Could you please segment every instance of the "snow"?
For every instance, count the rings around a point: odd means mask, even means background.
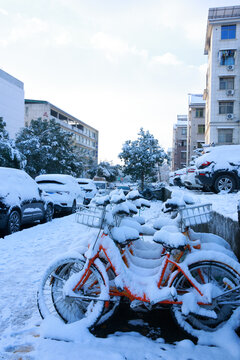
[[[61,218],[55,219],[50,223],[39,225],[8,236],[0,240],[0,251],[1,255],[0,270],[1,275],[0,280],[1,295],[0,300],[0,359],[32,359],[41,360],[93,359],[116,360],[154,360],[158,359],[171,360],[178,358],[182,360],[192,359],[197,360],[238,360],[240,356],[240,342],[239,338],[230,326],[226,326],[215,333],[207,334],[203,332],[197,345],[187,339],[171,344],[166,343],[162,337],[152,340],[135,332],[116,332],[106,338],[96,338],[84,327],[79,322],[67,325],[57,319],[49,317],[42,321],[37,310],[36,295],[40,280],[46,268],[52,261],[68,252],[74,255],[77,250],[83,253],[87,248],[87,243],[96,236],[98,229],[91,229],[76,222],[74,214]],[[213,199],[213,208],[232,215],[235,198],[239,199],[240,194],[216,195],[209,194],[199,195],[194,193],[193,197],[199,202],[210,202],[208,198]],[[161,213],[161,202],[152,202],[152,207],[141,212],[149,223],[153,222]],[[155,254],[157,263],[159,255],[155,249],[159,245],[140,242],[136,250],[140,254],[151,253]],[[198,253],[196,252],[190,256],[198,258]],[[132,271],[137,264],[132,263]],[[212,251],[207,251],[210,258]],[[226,254],[221,254],[223,259]]]

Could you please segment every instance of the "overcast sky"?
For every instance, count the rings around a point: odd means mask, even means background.
[[[238,5],[240,1],[222,0],[66,0],[0,0],[0,68],[25,83],[25,98],[46,100],[99,130],[99,160],[119,162],[118,155],[125,140],[136,140],[140,127],[150,131],[165,150],[172,145],[172,128],[178,114],[187,114],[187,93],[201,93],[205,86],[205,76],[207,57],[203,55],[208,11],[209,7]]]

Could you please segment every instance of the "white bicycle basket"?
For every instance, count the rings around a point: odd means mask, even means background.
[[[179,212],[181,220],[181,223],[182,231],[184,227],[202,224],[208,223],[211,220],[212,216],[212,204],[204,204],[202,205],[192,206],[186,207],[179,209]]]
[[[100,228],[103,220],[104,214],[104,208],[99,206],[98,207],[85,205],[81,205],[77,210],[76,215],[76,221],[81,224],[86,225],[91,227]]]

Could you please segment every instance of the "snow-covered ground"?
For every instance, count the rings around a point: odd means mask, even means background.
[[[75,359],[134,360],[179,359],[183,360],[192,359],[199,360],[203,359],[234,360],[240,359],[240,340],[234,331],[220,331],[216,334],[203,337],[202,341],[196,345],[188,339],[172,344],[167,344],[161,337],[154,341],[135,332],[117,332],[105,338],[96,338],[87,330],[83,331],[73,325],[66,325],[52,319],[41,320],[37,310],[36,299],[37,288],[42,274],[47,266],[52,260],[70,249],[79,245],[81,235],[87,232],[91,237],[97,229],[90,229],[83,225],[78,224],[75,220],[75,214],[61,218],[55,219],[50,223],[39,225],[8,236],[0,240],[0,287],[1,291],[0,302],[0,359],[35,359],[48,360]],[[191,192],[189,193],[203,202],[214,202],[213,208],[233,218],[236,211],[235,201],[240,198],[240,194],[218,195]],[[151,209],[145,211],[145,215],[149,220],[157,217],[160,212],[161,202],[153,202]],[[71,334],[72,341],[66,341],[66,334]],[[55,336],[63,341],[52,340]],[[47,337],[48,333],[52,337]]]

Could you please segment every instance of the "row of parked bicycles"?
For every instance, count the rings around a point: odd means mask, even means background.
[[[42,318],[52,315],[62,319],[66,323],[81,321],[89,328],[108,320],[117,309],[121,301],[127,302],[134,311],[147,311],[155,308],[170,309],[179,326],[192,335],[198,337],[202,331],[213,332],[230,322],[235,327],[239,326],[240,312],[240,265],[226,242],[218,236],[194,232],[190,226],[209,222],[211,218],[211,204],[178,206],[177,202],[168,201],[163,208],[164,212],[156,220],[146,223],[142,209],[150,206],[149,201],[140,197],[138,190],[130,191],[126,197],[121,190],[114,190],[108,196],[95,197],[89,206],[81,206],[76,213],[76,221],[87,226],[79,228],[85,237],[89,234],[88,247],[81,246],[73,252],[64,255],[51,263],[42,277],[38,292],[38,307]],[[94,239],[89,231],[89,227],[97,228]]]

